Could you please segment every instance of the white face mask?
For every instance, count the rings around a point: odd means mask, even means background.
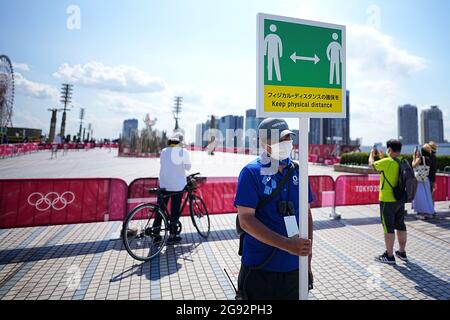
[[[272,150],[270,155],[273,159],[278,160],[284,160],[288,158],[289,158],[293,149],[293,141],[291,140],[286,140],[288,141],[283,141],[279,143],[271,145],[271,150]]]

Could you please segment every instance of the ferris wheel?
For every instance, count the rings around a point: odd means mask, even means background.
[[[9,58],[5,55],[0,55],[0,131],[4,128],[12,126],[12,119],[14,96],[14,73],[12,64]]]

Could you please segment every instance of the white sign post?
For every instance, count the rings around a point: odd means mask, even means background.
[[[299,204],[299,229],[301,238],[308,239],[308,134],[309,118],[346,118],[345,100],[346,94],[346,30],[344,26],[265,14],[259,13],[257,17],[257,117],[299,118],[299,167],[300,171]],[[299,257],[299,300],[308,300],[308,257]]]

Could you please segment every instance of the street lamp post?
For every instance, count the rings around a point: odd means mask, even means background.
[[[56,129],[57,113],[58,111],[62,111],[64,109],[52,108],[54,109],[49,109],[47,110],[52,112],[52,113],[50,125],[49,138],[49,142],[53,142],[55,138]]]
[[[62,86],[61,93],[61,97],[60,102],[64,105],[61,125],[60,136],[63,137],[65,136],[66,116],[67,106],[71,103],[72,95],[73,85],[69,84],[63,84]]]
[[[82,129],[82,125],[85,114],[85,108],[81,108],[80,110],[79,117],[80,121],[80,125],[78,135],[79,139],[81,140]]]

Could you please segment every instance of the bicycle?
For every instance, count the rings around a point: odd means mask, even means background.
[[[127,252],[135,259],[141,261],[149,261],[159,254],[165,246],[168,239],[168,233],[170,229],[169,218],[169,213],[164,201],[164,199],[170,196],[162,194],[167,190],[160,188],[150,188],[147,192],[157,195],[157,203],[146,203],[138,206],[129,212],[124,220],[121,235]],[[210,221],[207,209],[203,200],[196,192],[198,185],[195,177],[201,173],[196,173],[188,176],[186,186],[181,192],[185,198],[180,210],[182,213],[189,200],[189,206],[190,216],[193,223],[200,236],[205,239],[209,236],[210,230]],[[182,226],[178,221],[176,228],[177,235],[181,232]]]

